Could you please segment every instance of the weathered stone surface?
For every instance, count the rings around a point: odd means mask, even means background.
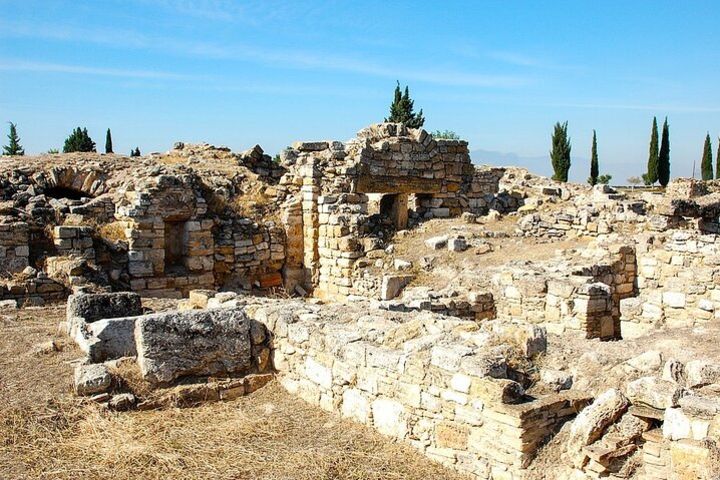
[[[567,451],[571,454],[575,454],[581,451],[581,448],[592,443],[602,436],[607,427],[613,423],[627,410],[629,403],[626,397],[617,390],[611,389],[598,396],[592,404],[581,411],[573,422],[571,426],[566,446]]]
[[[135,322],[138,317],[127,317],[125,318],[112,318],[104,319],[88,324],[86,327],[90,335],[87,343],[88,347],[86,352],[94,362],[100,362],[125,357],[135,356],[137,352],[134,338]]]
[[[377,430],[386,435],[401,439],[405,437],[408,431],[408,427],[405,409],[402,404],[394,400],[380,398],[372,402],[373,424]]]
[[[212,309],[214,310],[175,312],[142,316],[137,319],[134,333],[137,350],[137,361],[144,378],[152,383],[165,384],[184,376],[193,375],[209,375],[247,373],[253,369],[251,349],[252,345],[250,334],[252,322],[242,309]]]
[[[108,405],[109,408],[116,411],[126,411],[131,409],[135,406],[137,402],[137,398],[131,393],[123,393],[121,394],[113,395],[111,399],[109,400]]]
[[[448,244],[448,236],[438,236],[434,237],[425,240],[425,245],[429,248],[436,250],[440,250],[446,248]]]
[[[90,365],[78,365],[75,370],[74,375],[74,386],[75,390],[78,395],[91,395],[106,392],[112,385],[112,377],[106,366],[102,364],[92,364]]]
[[[694,360],[687,363],[685,369],[687,386],[693,388],[715,383],[720,383],[720,364],[711,362],[706,360]]]
[[[412,280],[413,276],[411,275],[383,275],[380,294],[381,300],[390,300],[398,296],[404,287]]]
[[[135,316],[142,314],[141,298],[138,294],[130,292],[120,292],[116,293],[88,294],[69,295],[66,310],[66,316],[68,320],[78,317],[82,318],[89,323],[102,319]]]
[[[628,384],[626,390],[626,394],[633,404],[652,407],[658,409],[664,409],[676,406],[678,401],[684,393],[684,389],[675,382],[660,379],[656,377],[642,377]]]

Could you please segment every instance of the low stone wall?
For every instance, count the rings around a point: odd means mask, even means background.
[[[94,260],[96,252],[93,246],[93,228],[88,226],[56,226],[53,230],[53,242],[57,250],[59,256],[74,256],[86,258]]]
[[[493,338],[515,338],[519,355],[535,355],[542,346],[525,325],[506,326],[502,329],[481,331],[477,323],[427,313],[399,314],[390,318],[363,307],[317,306],[286,302],[277,304],[249,305],[244,309],[250,317],[266,325],[273,334],[273,362],[284,387],[309,402],[376,429],[384,434],[409,443],[429,457],[450,467],[483,479],[498,478],[519,479],[541,445],[567,420],[576,414],[588,400],[587,396],[570,391],[535,399],[523,395],[522,387],[508,378],[507,366],[500,349],[493,349]]]
[[[720,291],[716,284],[720,274],[720,245],[715,235],[703,235],[696,232],[684,231],[674,231],[666,237],[658,236],[653,239],[654,243],[646,244],[646,251],[638,255],[638,286],[641,294],[636,298],[625,300],[622,304],[622,321],[630,328],[634,327],[640,331],[647,331],[658,326],[666,326],[671,328],[691,326],[717,318],[720,313]]]
[[[66,286],[46,276],[42,275],[33,278],[12,280],[5,282],[0,282],[0,301],[5,300],[14,300],[18,306],[37,306],[56,303],[64,301],[68,294]]]
[[[507,265],[491,276],[498,317],[545,325],[551,332],[561,334],[565,329],[583,331],[588,338],[612,339],[621,337],[620,312],[620,301],[636,294],[635,280],[636,274],[635,249],[629,246],[615,244],[599,247],[594,257],[576,259],[574,265],[566,264],[560,267],[556,263],[536,264],[531,267],[520,265]]]
[[[29,228],[27,223],[23,222],[12,222],[10,223],[0,223],[0,275],[5,275],[20,272],[29,265]]]

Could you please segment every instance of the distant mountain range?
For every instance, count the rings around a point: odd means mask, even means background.
[[[496,166],[514,166],[526,168],[531,172],[539,175],[548,176],[552,176],[553,173],[550,161],[549,154],[545,156],[521,156],[515,153],[506,153],[502,152],[478,149],[470,152],[472,162],[479,165],[484,164]],[[570,173],[570,180],[577,182],[585,182],[587,176],[583,177],[578,169],[571,168]],[[573,155],[571,159],[574,165],[589,165],[589,158],[579,157]]]

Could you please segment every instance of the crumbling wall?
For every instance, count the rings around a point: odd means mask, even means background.
[[[672,232],[666,237],[659,235],[651,238],[644,246],[645,251],[638,255],[638,286],[641,294],[635,299],[629,299],[623,302],[623,321],[630,328],[634,327],[642,332],[664,325],[669,328],[691,326],[717,318],[716,313],[720,307],[720,290],[715,286],[720,275],[720,246],[715,235],[706,235],[685,230]]]
[[[250,317],[265,324],[273,334],[273,362],[285,388],[311,403],[373,428],[388,436],[408,442],[432,459],[478,478],[521,478],[540,445],[589,401],[587,396],[570,391],[534,399],[524,396],[521,385],[507,378],[509,374],[500,349],[492,349],[494,335],[519,339],[520,354],[531,356],[542,350],[539,332],[525,326],[508,325],[497,331],[479,332],[478,324],[424,312],[395,319],[366,310],[335,306],[317,307],[298,303],[291,309],[288,304],[247,306],[246,311]]]

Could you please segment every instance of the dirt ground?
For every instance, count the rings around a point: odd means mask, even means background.
[[[587,237],[555,239],[514,236],[518,215],[509,215],[487,224],[469,224],[459,219],[440,219],[427,221],[419,227],[409,231],[402,237],[396,236],[392,242],[395,248],[394,258],[412,262],[417,276],[411,286],[428,286],[439,290],[451,284],[457,286],[458,282],[469,288],[468,282],[484,283],[490,279],[478,274],[484,268],[497,267],[514,260],[539,262],[553,259],[559,250],[577,249],[586,246],[591,240]],[[452,252],[445,250],[434,251],[425,245],[425,240],[441,235],[456,236],[461,235],[466,238],[469,248],[463,252]],[[432,270],[428,272],[420,268],[422,257],[435,258]],[[485,244],[490,245],[491,250],[486,252]]]
[[[366,428],[322,411],[288,394],[274,382],[250,395],[234,401],[210,404],[192,408],[123,413],[108,412],[97,405],[84,402],[72,394],[72,361],[81,354],[67,339],[56,333],[56,325],[64,316],[64,307],[0,312],[0,478],[5,479],[194,479],[261,479],[272,480],[295,479],[459,479],[464,478],[430,461],[408,446],[393,442]],[[55,339],[60,351],[35,352],[34,345]]]

